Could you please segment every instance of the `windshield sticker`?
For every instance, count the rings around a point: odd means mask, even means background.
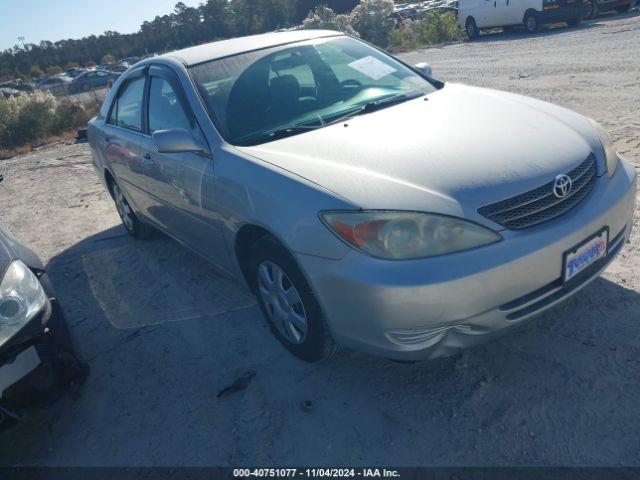
[[[396,72],[396,69],[377,59],[372,56],[367,56],[348,64],[348,66],[366,75],[374,80],[380,79],[392,73]]]

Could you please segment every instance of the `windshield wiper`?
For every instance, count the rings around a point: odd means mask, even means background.
[[[289,127],[278,129],[273,131],[266,135],[267,139],[271,141],[295,135],[306,131],[315,130],[321,128],[327,124],[324,122],[318,125],[296,125]]]
[[[319,124],[315,125],[303,124],[295,125],[288,127],[277,129],[265,135],[267,141],[273,141],[302,133],[308,131],[315,130],[344,121],[355,116],[372,112],[396,104],[424,96],[423,92],[411,95],[403,94],[395,95],[391,97],[379,100],[369,102],[337,118],[327,122],[325,118],[318,115]]]
[[[420,93],[412,95],[403,94],[397,95],[384,99],[369,102],[348,113],[337,118],[329,122],[325,122],[324,125],[330,125],[342,122],[350,118],[360,115],[373,112],[393,105],[424,96],[424,94]]]

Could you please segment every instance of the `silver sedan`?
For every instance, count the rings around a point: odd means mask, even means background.
[[[321,360],[342,345],[401,360],[416,360],[451,354],[521,324],[571,296],[595,279],[620,251],[631,233],[637,179],[633,167],[616,153],[606,132],[596,122],[566,109],[519,95],[436,81],[426,64],[411,67],[362,41],[331,31],[296,31],[229,40],[191,48],[140,62],[120,77],[88,131],[96,171],[114,199],[125,227],[135,238],[146,238],[153,229],[161,230],[246,284],[255,294],[274,335],[290,352],[307,361]]]

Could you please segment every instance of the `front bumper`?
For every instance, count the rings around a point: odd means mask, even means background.
[[[49,296],[49,306],[27,324],[0,349],[0,429],[18,419],[25,410],[47,406],[65,392],[69,386],[82,384],[88,373],[88,367],[78,355],[76,346],[58,302],[52,294],[52,289],[46,274],[41,274],[39,278]]]
[[[430,259],[410,261],[388,261],[370,258],[352,249],[342,260],[331,260],[297,253],[298,261],[307,275],[324,311],[336,340],[343,344],[366,352],[400,360],[418,360],[454,354],[460,349],[481,343],[541,313],[577,292],[597,277],[628,240],[631,232],[636,195],[636,174],[632,165],[622,159],[613,177],[602,176],[587,197],[573,209],[558,218],[525,230],[516,231],[502,230],[503,241],[479,249]],[[563,254],[603,228],[609,227],[609,254],[605,261],[568,283],[561,282]]]

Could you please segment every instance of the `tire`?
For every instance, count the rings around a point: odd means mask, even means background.
[[[472,17],[468,17],[465,24],[465,29],[469,40],[473,40],[479,37],[479,31],[477,27],[475,19]]]
[[[573,18],[566,21],[567,25],[571,27],[576,26],[580,24],[582,19],[580,18]]]
[[[632,8],[633,2],[630,2],[630,3],[616,7],[615,9],[618,13],[622,13],[627,12]]]
[[[91,85],[88,83],[84,83],[82,87],[82,91],[87,92],[91,89]]]
[[[530,12],[525,15],[524,21],[524,25],[527,32],[531,34],[536,33],[540,31],[540,25],[536,14]]]
[[[118,184],[114,182],[112,189],[112,192],[115,205],[123,225],[129,234],[136,240],[145,240],[151,238],[153,233],[152,228],[140,221],[135,214],[130,206]]]
[[[595,18],[598,14],[598,11],[597,0],[588,0],[587,4],[585,5],[584,14],[584,18],[587,19],[591,19]]]
[[[261,310],[273,334],[287,350],[297,357],[307,362],[316,362],[327,358],[334,354],[338,348],[331,334],[321,308],[304,275],[287,249],[271,236],[266,236],[258,240],[252,249],[249,273],[251,286],[256,296]]]

